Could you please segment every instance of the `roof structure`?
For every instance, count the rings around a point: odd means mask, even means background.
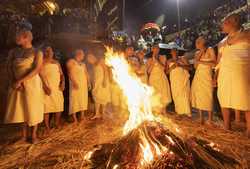
[[[65,9],[69,9],[80,8],[97,15],[102,9],[104,5],[108,0],[57,0],[2,0],[1,4],[0,5],[0,12],[8,11],[9,12],[18,13],[22,13],[27,15],[34,14],[42,14],[46,12],[46,11],[50,13],[51,14],[61,11]]]

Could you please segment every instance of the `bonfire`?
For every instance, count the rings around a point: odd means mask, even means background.
[[[233,159],[221,153],[218,147],[212,143],[207,142],[193,137],[184,139],[174,133],[180,132],[177,127],[175,131],[171,131],[164,126],[173,124],[164,124],[161,120],[160,116],[155,115],[152,110],[156,107],[161,106],[159,98],[152,88],[145,84],[138,78],[125,58],[119,53],[115,53],[111,48],[107,48],[105,55],[106,64],[112,68],[113,78],[122,90],[123,94],[126,98],[126,102],[128,107],[129,117],[123,128],[123,133],[122,137],[110,143],[95,146],[92,150],[87,153],[84,158],[88,164],[89,168],[96,169],[151,169],[149,168],[162,169],[224,169],[237,168],[239,164]]]

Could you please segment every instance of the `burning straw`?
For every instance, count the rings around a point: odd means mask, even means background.
[[[221,153],[215,148],[211,147],[209,143],[205,141],[194,138],[189,139],[184,141],[175,135],[161,124],[157,122],[150,122],[148,121],[143,123],[137,128],[133,130],[127,135],[117,140],[112,143],[100,145],[87,159],[89,162],[89,168],[96,169],[139,169],[143,168],[150,169],[170,168],[177,169],[194,169],[198,168],[207,169],[234,169],[240,166],[237,161]],[[143,134],[148,141],[150,151],[145,152],[145,147],[141,149],[141,144],[143,144],[143,140],[141,136]],[[153,158],[145,158],[145,153],[149,153],[148,156]]]

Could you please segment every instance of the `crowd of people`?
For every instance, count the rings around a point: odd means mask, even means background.
[[[152,57],[145,59],[145,51],[141,50],[136,52],[132,46],[128,46],[123,52],[125,57],[135,74],[140,78],[143,83],[147,84],[153,88],[156,94],[160,97],[161,107],[157,107],[154,111],[161,112],[164,116],[168,111],[167,107],[173,100],[174,106],[174,110],[178,115],[191,117],[192,113],[192,108],[197,109],[200,114],[200,123],[204,124],[204,112],[209,112],[208,122],[213,123],[213,107],[214,99],[213,95],[214,87],[218,85],[218,97],[220,104],[224,122],[224,128],[231,131],[231,122],[230,118],[231,110],[235,110],[236,114],[236,121],[240,121],[240,113],[244,112],[247,123],[247,135],[250,136],[250,78],[249,74],[250,66],[250,32],[242,29],[240,15],[234,14],[226,18],[222,24],[223,32],[228,36],[219,43],[219,52],[218,57],[215,53],[214,49],[208,45],[208,41],[203,37],[199,37],[195,42],[197,50],[195,57],[194,67],[196,71],[192,84],[190,81],[190,76],[189,71],[193,69],[185,56],[179,56],[177,49],[171,49],[171,58],[169,59],[164,55],[159,54],[160,48],[156,43],[152,48]],[[111,68],[105,64],[105,58],[96,56],[90,52],[86,54],[81,48],[74,51],[74,56],[66,61],[67,74],[63,73],[60,63],[55,59],[52,47],[46,47],[43,51],[35,49],[32,45],[33,36],[30,30],[20,30],[16,37],[16,42],[20,47],[14,49],[9,52],[8,63],[9,91],[7,99],[7,106],[5,118],[5,123],[21,123],[23,126],[23,140],[27,140],[28,134],[28,128],[32,126],[32,143],[38,142],[37,132],[38,124],[44,121],[46,128],[46,132],[50,133],[50,117],[51,113],[56,114],[55,123],[57,127],[61,127],[61,114],[64,110],[64,99],[63,92],[65,88],[65,76],[69,76],[69,110],[65,110],[72,117],[74,125],[85,118],[84,112],[89,110],[88,104],[89,100],[89,91],[91,91],[95,107],[95,115],[90,119],[100,119],[106,111],[108,105],[112,105],[112,110],[127,110],[126,100],[120,88],[113,78]],[[91,78],[86,64],[90,64],[94,71],[93,81]]]
[[[221,21],[221,16],[219,17],[213,15],[201,22],[197,25],[196,26],[186,30],[181,36],[182,42],[180,45],[187,49],[193,49],[195,48],[195,44],[191,42],[193,42],[193,40],[200,36],[204,36],[208,39],[210,47],[218,44],[224,37],[220,30],[221,28],[218,26]],[[249,13],[245,12],[247,11],[242,10],[239,14],[241,17],[242,22],[246,23],[250,20],[246,17],[248,17]],[[212,30],[209,28],[213,28]]]
[[[209,16],[214,15],[218,17],[216,18],[222,18],[224,17],[231,12],[242,7],[247,4],[247,0],[227,0],[227,2],[220,2],[222,3],[220,7],[219,7],[214,10],[214,9],[209,12],[203,14],[190,18],[183,18],[181,21],[181,25],[183,30],[194,26],[203,21],[209,18]],[[166,27],[168,28],[166,33],[169,34],[173,33],[178,32],[178,28],[176,24],[169,26]]]
[[[229,13],[234,11],[246,5],[247,3],[247,1],[245,0],[228,0],[228,2],[222,6],[218,7],[215,11],[215,14],[218,16],[224,17]]]
[[[201,36],[205,36],[208,40],[209,45],[212,46],[216,45],[220,41],[224,38],[224,35],[221,33],[219,24],[224,17],[229,14],[229,13],[241,8],[247,4],[248,3],[244,0],[230,0],[228,3],[220,7],[215,10],[210,12],[206,15],[202,17],[195,18],[194,20],[190,20],[186,19],[186,22],[183,23],[183,29],[184,31],[180,34],[179,34],[175,40],[179,46],[181,46],[185,48],[186,49],[193,49],[195,48],[195,44],[194,42],[197,37]],[[239,11],[239,14],[243,23],[247,23],[250,19],[249,6],[248,9],[243,9]],[[212,28],[214,29],[209,29]]]

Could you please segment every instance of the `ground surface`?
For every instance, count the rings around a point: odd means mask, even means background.
[[[43,138],[38,144],[31,144],[15,141],[19,138],[18,133],[18,127],[14,126],[1,126],[0,131],[0,169],[27,168],[33,169],[46,168],[54,168],[58,169],[65,168],[69,169],[87,168],[83,160],[86,153],[93,148],[93,146],[97,144],[110,142],[122,135],[122,128],[125,122],[123,117],[118,116],[118,112],[111,115],[106,116],[103,121],[91,121],[83,122],[77,126],[75,126],[69,123],[65,123],[63,129],[54,129],[48,138]],[[234,127],[234,132],[226,132],[218,126],[200,126],[198,122],[193,121],[184,117],[177,117],[174,115],[169,115],[162,118],[162,122],[170,129],[184,139],[194,136],[216,144],[222,152],[238,160],[242,164],[242,168],[247,169],[250,165],[250,139],[248,139],[238,130],[242,130],[242,128]]]

